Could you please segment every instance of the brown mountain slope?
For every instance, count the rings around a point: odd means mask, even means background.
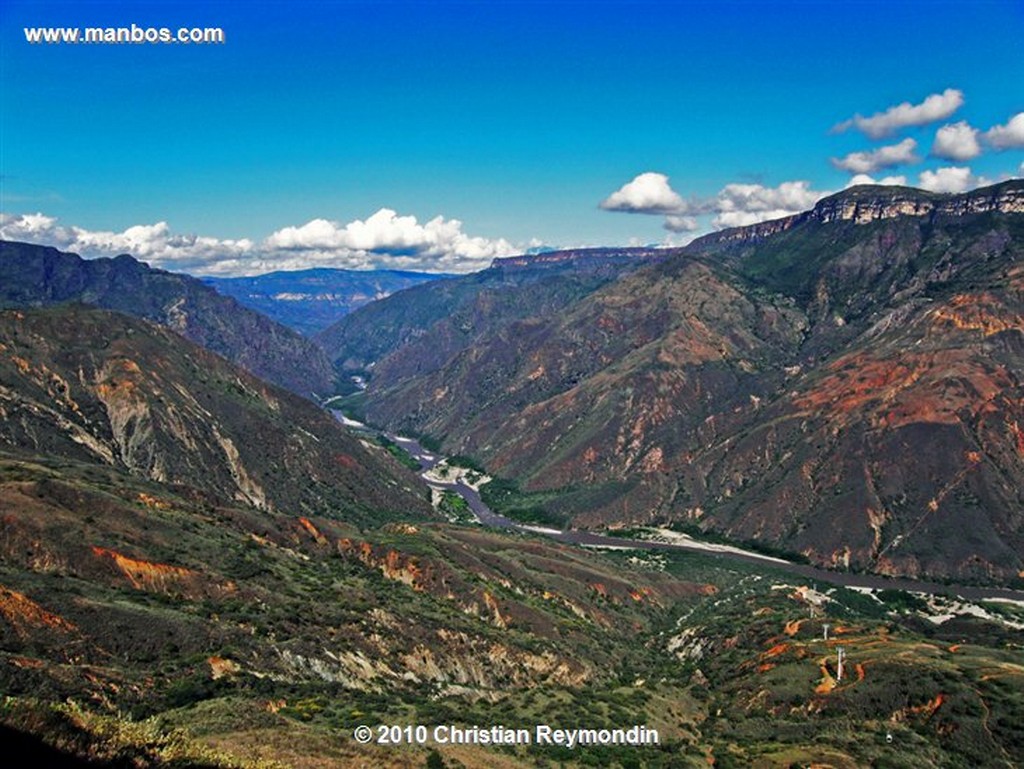
[[[852,591],[814,586],[765,564],[755,566],[689,553],[596,552],[523,535],[448,524],[396,523],[365,531],[334,519],[257,511],[237,504],[212,508],[114,468],[39,457],[28,460],[0,456],[0,724],[101,766],[423,767],[437,749],[447,764],[473,767],[600,766],[703,767],[725,755],[736,765],[884,766],[897,746],[912,745],[914,766],[1020,766],[1024,751],[1020,738],[1024,706],[1019,646],[1020,611],[996,602],[970,607],[988,618],[962,616],[937,626],[923,618],[948,611],[898,591],[880,591],[876,600]],[[353,730],[360,725],[409,724],[533,729],[538,722],[562,728],[621,729],[637,723],[659,731],[659,744],[643,747],[591,744],[568,755],[564,746],[457,745],[429,739],[403,746],[359,743]],[[835,644],[847,648],[847,675],[838,681]]]
[[[190,276],[153,269],[125,254],[113,259],[86,259],[48,247],[0,240],[0,308],[35,307],[70,302],[79,302],[121,312],[160,324],[225,357],[262,378],[303,395],[328,395],[334,391],[334,374],[320,347],[301,335],[244,306]]]
[[[0,311],[0,443],[15,451],[111,466],[154,481],[198,491],[210,499],[245,503],[260,509],[335,517],[359,523],[430,512],[417,480],[382,451],[370,449],[309,401],[266,383],[167,330],[127,316],[81,307],[64,306],[39,310]]]
[[[593,248],[496,259],[487,270],[404,290],[383,300],[372,303],[321,332],[316,338],[340,372],[364,372],[393,352],[400,357],[406,344],[414,350],[407,363],[409,376],[440,369],[448,359],[497,330],[522,319],[542,317],[558,312],[612,279],[664,257],[665,251],[641,248]],[[391,360],[393,370],[400,366],[398,359]]]
[[[686,511],[689,518],[739,537],[782,543],[821,562],[912,575],[930,574],[981,579],[1009,579],[1021,571],[1024,548],[1024,445],[1019,428],[1024,422],[1024,357],[1024,301],[1019,286],[957,294],[921,308],[899,326],[871,338],[802,377],[743,428],[697,452],[679,471],[685,475],[680,486],[696,489],[697,504]]]
[[[518,503],[542,506],[583,526],[671,520],[803,553],[817,562],[896,573],[1006,580],[1024,569],[1020,494],[1024,473],[1018,447],[1023,303],[1017,270],[1024,246],[1024,182],[1012,182],[963,196],[938,196],[907,190],[860,188],[839,194],[799,217],[710,236],[664,261],[607,284],[552,316],[509,323],[420,375],[410,374],[421,354],[414,339],[377,363],[365,400],[367,417],[390,427],[441,436],[445,450],[478,456],[492,472],[517,480],[525,492]]]

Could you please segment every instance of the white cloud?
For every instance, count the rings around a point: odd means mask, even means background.
[[[606,210],[665,215],[664,228],[673,233],[694,233],[702,228],[697,216],[715,214],[710,226],[718,229],[745,225],[783,217],[809,209],[820,199],[830,193],[812,190],[808,181],[801,180],[785,182],[773,188],[758,184],[728,184],[715,197],[701,200],[683,200],[668,184],[668,177],[663,174],[648,172],[638,176],[604,201],[600,206]]]
[[[919,104],[914,105],[906,101],[868,117],[864,117],[859,114],[835,126],[833,130],[840,133],[853,127],[873,139],[879,139],[890,135],[904,127],[924,125],[946,119],[952,115],[964,102],[963,94],[960,90],[949,88],[942,93],[930,95]]]
[[[227,240],[191,235],[173,234],[166,222],[132,226],[122,232],[92,231],[73,226],[67,227],[59,225],[56,218],[37,213],[21,215],[0,214],[0,237],[10,240],[20,240],[43,243],[87,256],[114,256],[124,253],[129,253],[160,268],[187,271],[199,268],[211,262],[218,263],[246,256],[253,248],[253,242],[247,239]]]
[[[632,213],[655,214],[682,214],[688,212],[688,204],[669,186],[669,177],[663,174],[654,172],[646,172],[640,174],[601,202],[600,207],[605,210]]]
[[[675,233],[686,232],[693,232],[699,229],[700,225],[694,217],[681,215],[667,215],[663,228]]]
[[[934,156],[953,161],[963,161],[972,159],[981,154],[982,150],[978,140],[979,131],[971,126],[965,121],[960,121],[956,123],[944,125],[937,131],[931,152]]]
[[[205,275],[246,275],[270,271],[303,269],[316,266],[355,269],[388,268],[454,272],[467,272],[486,268],[494,257],[518,254],[521,250],[505,240],[470,236],[462,231],[462,221],[439,216],[421,225],[414,216],[401,216],[389,209],[382,209],[365,220],[356,220],[344,225],[317,218],[303,225],[281,228],[259,243],[248,239],[232,240],[172,233],[167,222],[132,226],[121,232],[92,231],[77,227],[61,227],[55,218],[40,214],[12,215],[0,214],[0,238],[44,243],[88,257],[102,257],[128,253],[159,268]]]
[[[882,177],[881,179],[876,179],[866,174],[857,174],[850,179],[846,186],[847,188],[860,185],[904,186],[907,184],[907,178],[903,175]]]
[[[778,187],[768,187],[758,184],[743,184],[737,183],[726,185],[717,196],[717,209],[722,212],[739,211],[762,212],[777,209],[800,211],[810,208],[822,197],[830,193],[811,190],[809,181],[801,181],[782,182]]]
[[[737,211],[728,211],[719,213],[712,221],[714,229],[721,229],[746,226],[789,216],[800,212],[784,209],[773,209],[759,212]]]
[[[717,213],[711,224],[716,228],[742,226],[784,217],[812,208],[816,202],[831,193],[812,190],[808,181],[783,182],[778,187],[767,187],[757,184],[729,184],[721,190],[715,200],[714,207]]]
[[[38,234],[53,232],[56,228],[57,219],[40,213],[17,215],[7,214],[0,214],[0,234],[4,239],[11,240],[34,236]]]
[[[867,174],[886,168],[913,163],[919,160],[915,153],[917,142],[911,138],[907,138],[897,144],[880,147],[874,150],[850,153],[842,159],[832,158],[832,164],[837,168],[855,173]]]
[[[926,170],[919,175],[919,186],[926,190],[939,193],[960,193],[977,186],[978,181],[973,175],[969,167],[943,167],[934,171]]]
[[[994,149],[1001,150],[1013,148],[1024,148],[1024,111],[1015,115],[1004,125],[996,125],[984,134],[985,139]]]
[[[440,215],[420,226],[415,216],[400,216],[394,210],[384,208],[364,220],[355,220],[343,226],[323,219],[315,219],[299,227],[286,227],[271,234],[263,243],[269,251],[283,250],[385,256],[417,262],[428,260],[447,268],[456,266],[460,263],[488,263],[495,257],[518,253],[517,249],[504,239],[492,240],[480,237],[472,237],[462,232],[462,222],[455,219],[446,220]]]

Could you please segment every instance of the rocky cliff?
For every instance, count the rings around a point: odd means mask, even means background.
[[[1024,213],[1024,181],[1010,180],[1000,184],[960,194],[937,194],[909,188],[873,185],[858,186],[822,199],[809,211],[775,220],[742,227],[732,228],[705,236],[692,243],[694,248],[706,248],[725,243],[759,241],[808,222],[830,223],[847,221],[860,224],[906,216],[932,218],[946,216],[957,217],[971,214],[994,213],[1012,214]]]

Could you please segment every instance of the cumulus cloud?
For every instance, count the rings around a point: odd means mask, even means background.
[[[42,214],[0,215],[0,238],[48,244],[89,257],[102,257],[128,253],[156,267],[202,275],[244,275],[276,270],[294,270],[319,266],[355,269],[388,268],[454,272],[474,271],[488,266],[494,257],[513,255],[521,251],[506,240],[470,236],[462,231],[462,221],[438,216],[421,225],[414,216],[400,216],[391,209],[381,209],[370,217],[343,225],[324,219],[314,219],[302,225],[281,228],[259,243],[249,239],[229,240],[173,233],[166,222],[132,226],[121,232],[91,231],[83,228],[61,226],[55,218]]]
[[[865,118],[859,114],[835,126],[833,130],[837,132],[843,132],[853,128],[874,139],[884,138],[905,127],[924,125],[946,119],[964,104],[963,94],[960,90],[949,88],[940,94],[931,94],[919,104],[904,102]]]
[[[903,175],[893,176],[888,176],[876,179],[866,174],[857,174],[849,180],[846,186],[847,188],[860,185],[904,186],[907,184],[907,177]]]
[[[993,127],[983,135],[989,145],[998,150],[1002,150],[1014,148],[1024,148],[1024,111],[1012,117],[1005,125],[998,125]]]
[[[922,172],[919,176],[919,186],[923,189],[933,192],[942,193],[956,193],[963,192],[978,185],[978,181],[973,175],[969,167],[943,167],[934,171],[928,170]]]
[[[919,159],[915,153],[917,142],[911,138],[907,138],[897,144],[880,147],[874,150],[850,153],[841,159],[833,158],[831,162],[836,168],[859,174],[869,174],[881,169],[918,162]]]
[[[812,208],[816,202],[830,193],[812,190],[808,181],[787,181],[775,187],[768,187],[758,184],[728,184],[721,190],[715,200],[715,209],[718,215],[712,220],[713,227],[720,228],[742,226],[784,217]]]
[[[110,256],[129,253],[160,268],[185,271],[191,271],[211,263],[234,262],[250,254],[255,244],[249,239],[229,240],[185,234],[173,234],[166,222],[132,226],[121,232],[87,230],[76,226],[65,227],[59,224],[56,218],[37,213],[20,215],[0,214],[0,237],[9,240],[19,240],[42,243],[91,257]]]
[[[935,157],[956,161],[963,161],[972,159],[981,154],[982,150],[978,139],[979,131],[971,126],[964,120],[959,122],[942,126],[937,132],[931,152]]]
[[[495,240],[470,236],[463,232],[461,221],[438,216],[421,225],[414,216],[400,216],[393,209],[380,209],[366,220],[356,220],[344,225],[323,219],[315,219],[299,227],[286,227],[271,234],[263,243],[269,251],[304,252],[310,259],[337,258],[355,260],[361,264],[387,264],[407,268],[461,271],[483,269],[494,258],[521,252],[504,238]]]
[[[811,208],[816,202],[830,193],[812,190],[808,181],[783,182],[776,187],[768,187],[758,184],[728,184],[720,191],[715,202],[717,214],[712,221],[712,226],[717,229],[744,226],[789,216]]]
[[[605,210],[631,213],[654,214],[681,214],[688,213],[688,205],[670,186],[668,176],[654,172],[646,172],[640,174],[601,202],[600,207]]]
[[[665,215],[664,228],[673,233],[694,233],[702,227],[697,217],[713,214],[711,226],[718,229],[745,225],[783,217],[809,209],[820,199],[830,193],[812,190],[808,181],[801,180],[785,182],[773,188],[758,184],[728,184],[715,197],[685,200],[669,186],[667,175],[650,172],[640,175],[607,198],[601,205],[604,210]]]
[[[686,232],[693,232],[699,229],[700,226],[696,218],[690,216],[678,215],[668,215],[665,220],[664,227],[665,229],[675,233]]]

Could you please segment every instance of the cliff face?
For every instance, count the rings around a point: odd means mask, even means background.
[[[809,214],[810,218],[825,223],[836,221],[852,221],[859,224],[902,216],[934,217],[941,216],[962,216],[987,213],[1024,213],[1024,187],[1018,182],[1010,182],[961,194],[924,196],[918,190],[869,186],[856,188],[820,201]]]
[[[1012,180],[1001,184],[961,194],[938,195],[907,188],[870,185],[855,187],[820,200],[812,210],[780,219],[737,228],[731,228],[694,241],[693,246],[699,248],[723,243],[748,242],[763,240],[807,222],[829,223],[846,221],[861,224],[907,216],[931,219],[944,216],[955,217],[988,213],[1016,214],[1024,213],[1024,185],[1018,180]]]

